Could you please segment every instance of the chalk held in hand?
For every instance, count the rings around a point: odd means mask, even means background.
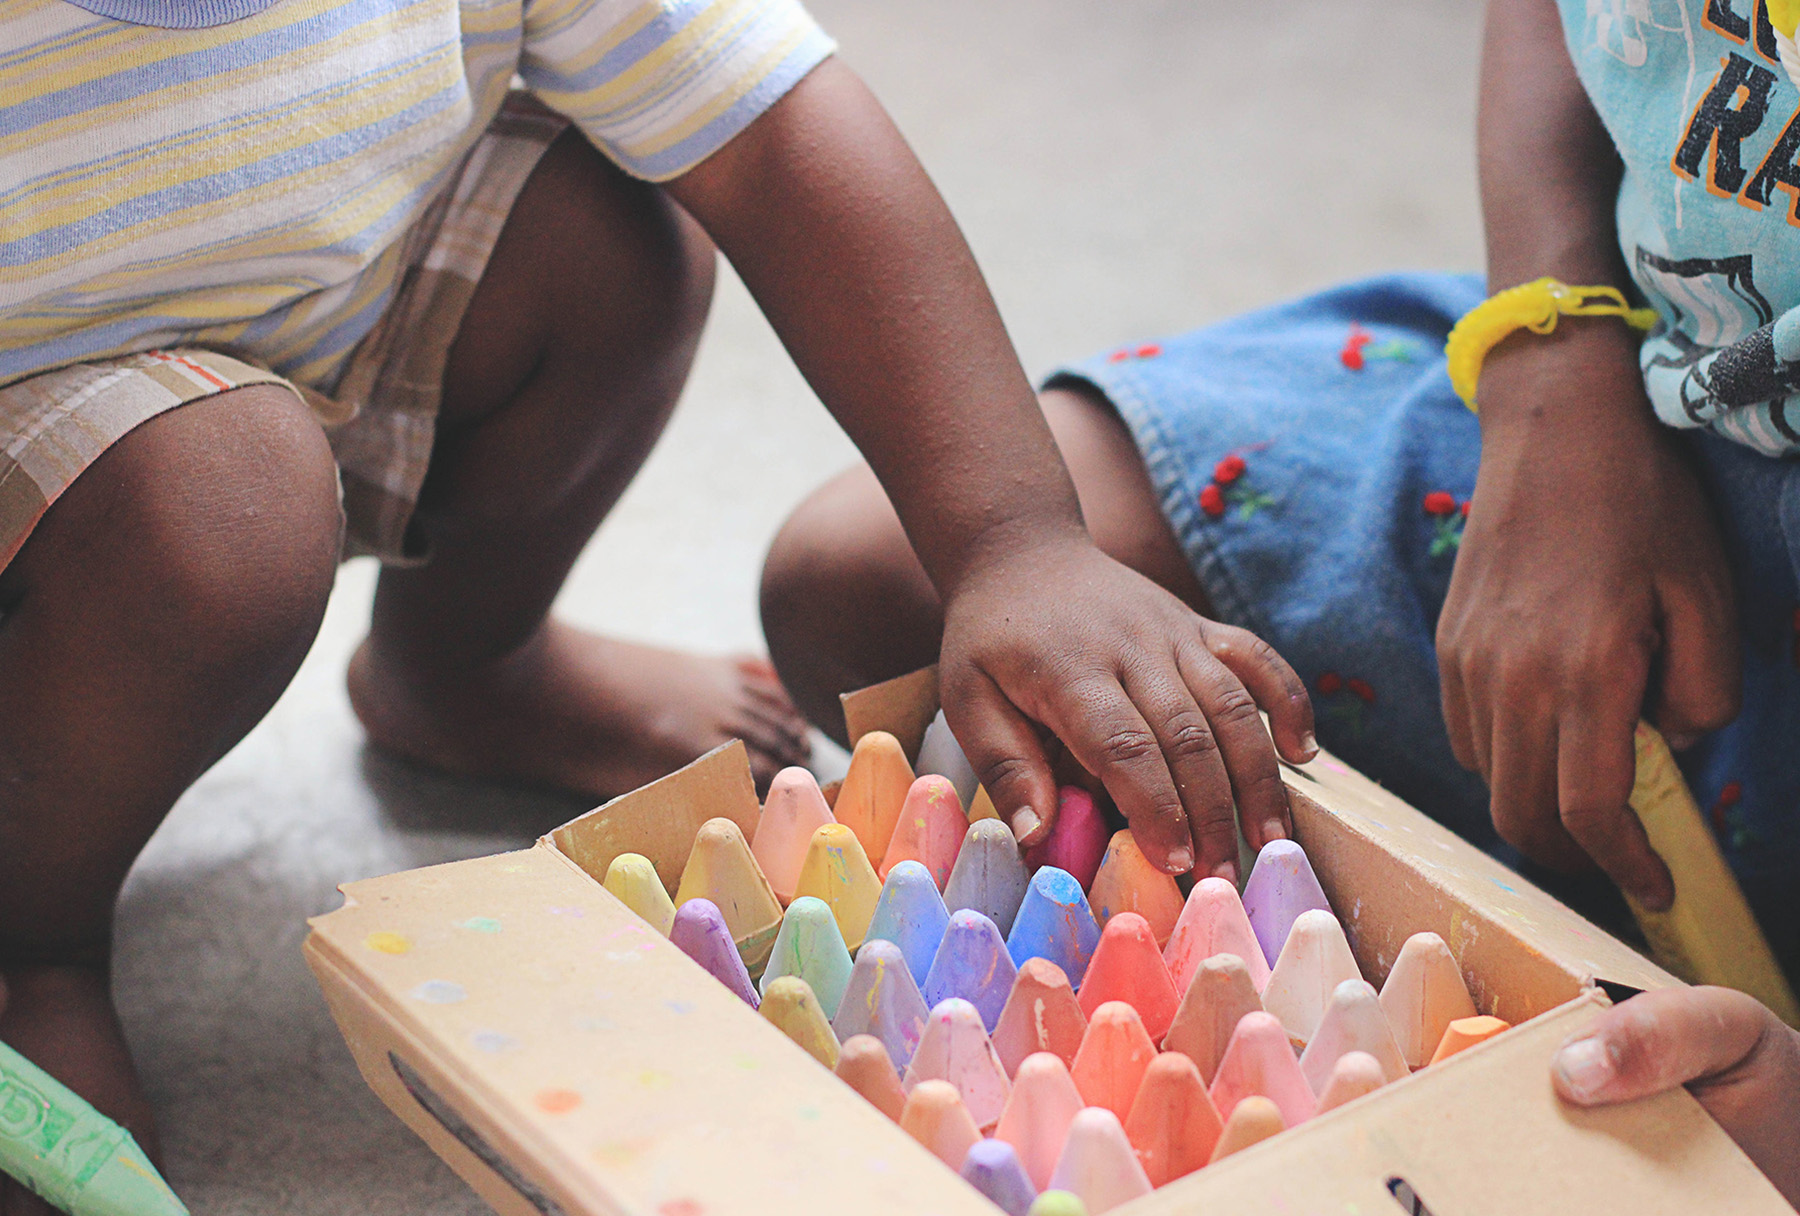
[[[835,1069],[839,1056],[839,1044],[815,995],[804,979],[791,975],[781,977],[765,988],[759,1013],[828,1069]]]
[[[925,1033],[906,1070],[903,1085],[909,1092],[921,1082],[934,1079],[947,1081],[955,1086],[978,1127],[986,1130],[998,1121],[1010,1092],[1010,1083],[973,1006],[964,1000],[953,998],[934,1006],[928,1018]]]
[[[1030,1179],[1040,1189],[1047,1187],[1074,1115],[1086,1105],[1061,1059],[1048,1053],[1036,1053],[1020,1063],[1009,1098],[993,1134],[1015,1147]]]
[[[944,903],[952,912],[966,908],[980,912],[994,922],[1003,936],[1010,933],[1018,910],[1029,885],[1029,877],[1015,840],[1010,831],[996,818],[969,823],[944,891]]]
[[[1335,1061],[1348,1052],[1363,1052],[1375,1058],[1382,1068],[1386,1081],[1402,1080],[1410,1072],[1385,1016],[1382,1012],[1374,989],[1365,980],[1344,980],[1336,988],[1323,1018],[1301,1057],[1301,1068],[1314,1092],[1321,1095],[1332,1078]]]
[[[1091,913],[1084,894],[1074,876],[1048,864],[1034,873],[1006,944],[1014,963],[1022,965],[1028,958],[1042,957],[1060,966],[1078,992],[1101,932]]]
[[[969,826],[954,787],[945,777],[926,775],[916,779],[909,788],[893,833],[878,870],[883,879],[900,861],[913,860],[925,865],[940,890],[945,887]]]
[[[1144,1073],[1157,1053],[1136,1011],[1125,1002],[1113,1001],[1099,1006],[1092,1015],[1087,1032],[1069,1071],[1086,1104],[1106,1108],[1122,1119],[1129,1115]]]
[[[54,1206],[77,1216],[187,1216],[187,1211],[126,1129],[103,1116],[83,1099],[6,1044],[0,1044],[0,1151],[0,1169]]]
[[[807,770],[796,766],[781,770],[773,780],[752,840],[752,852],[783,905],[793,902],[799,877],[813,835],[819,827],[835,821],[814,776]]]
[[[1430,1062],[1434,1066],[1459,1053],[1486,1041],[1511,1028],[1511,1024],[1496,1017],[1479,1015],[1452,1021],[1446,1029],[1444,1036]]]
[[[906,1097],[895,1064],[880,1041],[871,1035],[859,1034],[843,1040],[834,1071],[838,1077],[873,1105],[896,1122],[900,1120]]]
[[[1329,911],[1309,910],[1296,919],[1262,996],[1265,1010],[1279,1018],[1297,1047],[1304,1047],[1312,1038],[1339,984],[1361,976],[1340,924]]]
[[[1239,1102],[1254,1094],[1275,1102],[1286,1126],[1294,1126],[1312,1117],[1316,1100],[1295,1058],[1285,1030],[1273,1014],[1252,1012],[1241,1019],[1222,1059],[1209,1092],[1218,1113],[1227,1120]]]
[[[1196,883],[1164,948],[1164,959],[1177,992],[1186,993],[1202,961],[1220,954],[1234,954],[1242,960],[1258,996],[1268,983],[1269,966],[1233,883],[1213,876]]]
[[[926,1080],[914,1087],[908,1095],[900,1120],[901,1128],[953,1170],[960,1168],[969,1151],[982,1137],[954,1086],[942,1080]]]
[[[940,709],[924,732],[916,769],[917,775],[935,774],[948,779],[956,791],[960,805],[967,806],[971,804],[979,787],[978,778],[954,734],[949,727],[944,711]]]
[[[1103,929],[1114,915],[1123,912],[1132,912],[1142,916],[1149,925],[1159,951],[1168,943],[1184,908],[1184,902],[1174,877],[1154,866],[1143,853],[1129,828],[1112,834],[1088,894],[1090,905]]]
[[[653,864],[644,856],[634,853],[624,853],[613,859],[608,868],[602,885],[633,912],[663,935],[668,937],[675,918],[676,909]]]
[[[916,982],[923,985],[948,925],[949,913],[925,866],[915,862],[902,862],[889,872],[867,930],[866,939],[881,939],[893,942],[901,949]]]
[[[796,887],[796,898],[810,896],[820,899],[831,909],[847,947],[853,951],[864,941],[883,888],[855,834],[844,824],[826,824],[814,832]]]
[[[1240,1101],[1226,1121],[1211,1158],[1211,1163],[1215,1163],[1233,1154],[1281,1133],[1286,1127],[1281,1112],[1273,1101],[1258,1095],[1251,1095]]]
[[[963,1178],[1009,1216],[1027,1216],[1038,1191],[1026,1175],[1015,1151],[1007,1142],[996,1139],[985,1139],[971,1147],[960,1171]]]
[[[1090,1019],[1101,1004],[1110,1001],[1125,1001],[1137,1011],[1151,1041],[1161,1040],[1171,1027],[1179,1001],[1149,924],[1135,912],[1121,912],[1106,924],[1077,998]]]
[[[841,1042],[853,1035],[872,1035],[882,1042],[895,1066],[903,1068],[909,1063],[922,1038],[929,1011],[896,944],[874,938],[860,947],[846,988],[833,1019],[833,1028]]]
[[[1057,817],[1047,838],[1027,851],[1025,861],[1030,869],[1053,866],[1072,875],[1084,891],[1093,883],[1111,832],[1091,794],[1077,786],[1064,786],[1059,790]]]
[[[1340,1056],[1337,1060],[1319,1098],[1316,1114],[1322,1114],[1375,1090],[1388,1082],[1381,1064],[1373,1056],[1361,1051],[1352,1051]]]
[[[1235,955],[1223,954],[1204,960],[1196,970],[1163,1044],[1165,1050],[1179,1051],[1193,1060],[1209,1086],[1239,1021],[1248,1013],[1264,1011],[1244,960]]]
[[[1242,902],[1269,966],[1276,965],[1291,928],[1302,913],[1311,910],[1330,912],[1330,906],[1304,852],[1298,844],[1290,840],[1274,840],[1265,845],[1259,854],[1243,890]]]
[[[1404,944],[1381,989],[1380,1003],[1409,1067],[1418,1068],[1428,1063],[1452,1020],[1477,1016],[1477,1010],[1453,956],[1441,936],[1429,932],[1411,935]]]
[[[1158,1054],[1146,1071],[1124,1129],[1153,1187],[1159,1187],[1207,1165],[1223,1125],[1192,1060],[1177,1051]]]
[[[1152,1187],[1115,1114],[1109,1109],[1089,1107],[1077,1113],[1051,1179],[1051,1188],[1073,1192],[1095,1216],[1149,1193]]]
[[[867,857],[880,858],[885,856],[907,792],[914,780],[914,773],[898,740],[886,731],[871,731],[856,741],[849,767],[841,784],[833,810],[836,820],[854,831]]]
[[[782,920],[782,907],[753,856],[739,826],[729,818],[707,820],[698,831],[681,878],[675,901],[677,908],[692,898],[707,898],[720,910],[752,978],[761,975]]]
[[[980,1012],[985,1028],[995,1028],[1014,981],[1016,968],[995,925],[980,913],[965,909],[952,914],[931,969],[921,987],[927,1005],[935,1009],[939,1001],[958,996],[972,1003]]]
[[[1046,958],[1030,958],[1021,966],[991,1038],[1009,1075],[1013,1075],[1028,1056],[1041,1051],[1050,1053],[1071,1064],[1087,1029],[1087,1016],[1079,1004],[1064,971]]]
[[[818,899],[803,895],[794,901],[786,913],[760,985],[766,999],[774,982],[785,976],[797,976],[805,980],[815,995],[828,1020],[835,1016],[852,973],[853,964],[830,910]]]
[[[759,996],[750,978],[721,912],[709,899],[695,898],[686,902],[674,915],[669,937],[675,945],[754,1009],[760,1004]]]

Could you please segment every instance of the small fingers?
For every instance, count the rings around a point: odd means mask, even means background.
[[[1662,679],[1652,718],[1678,749],[1692,744],[1699,736],[1725,726],[1736,717],[1740,705],[1742,669],[1735,612],[1729,600],[1728,583],[1726,592],[1716,595],[1672,590],[1664,596]]]
[[[1129,823],[1146,857],[1167,871],[1184,872],[1193,867],[1193,845],[1187,815],[1159,739],[1117,678],[1089,674],[1070,683],[1053,704],[1053,720],[1049,724],[1083,766],[1098,776]],[[1174,694],[1161,693],[1163,705],[1174,706]],[[1185,746],[1192,746],[1193,732],[1187,729]],[[1192,724],[1186,718],[1180,719],[1184,729]]]
[[[1056,814],[1057,790],[1044,745],[1033,726],[991,679],[976,674],[967,686],[947,698],[946,713],[950,725],[999,814],[1021,845],[1034,845],[1047,837]]]
[[[1752,1057],[1768,1036],[1786,1033],[1775,1015],[1748,996],[1720,987],[1654,990],[1637,995],[1604,1013],[1557,1052],[1552,1063],[1553,1081],[1560,1096],[1583,1107],[1610,1104],[1649,1096],[1682,1085],[1706,1081],[1737,1069]]]
[[[1179,668],[1142,669],[1128,676],[1124,689],[1149,725],[1173,778],[1185,823],[1161,815],[1146,822],[1130,818],[1140,848],[1152,862],[1169,873],[1183,873],[1195,867],[1197,857],[1202,873],[1213,874],[1223,861],[1232,861],[1229,877],[1235,881],[1236,833],[1231,784],[1213,727]]]
[[[1270,739],[1251,693],[1222,662],[1200,647],[1181,652],[1182,670],[1216,736],[1246,839],[1257,850],[1273,839],[1289,839],[1293,835],[1287,791]],[[1228,856],[1235,866],[1236,838],[1230,836]]]
[[[1562,820],[1569,833],[1626,894],[1653,911],[1667,910],[1674,898],[1673,882],[1666,865],[1651,847],[1643,826],[1628,804],[1635,777],[1635,709],[1606,713],[1608,706],[1574,706],[1562,717],[1558,748],[1558,792]]]
[[[1207,650],[1238,679],[1270,719],[1274,738],[1282,757],[1295,764],[1309,762],[1317,753],[1313,705],[1302,680],[1272,646],[1247,630],[1204,620],[1201,633]]]
[[[1589,857],[1565,829],[1559,814],[1557,775],[1557,735],[1554,721],[1520,706],[1498,720],[1492,754],[1491,811],[1495,828],[1501,838],[1541,864],[1566,872],[1590,869]]]

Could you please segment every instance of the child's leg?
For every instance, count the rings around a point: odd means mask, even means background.
[[[351,699],[374,740],[397,751],[460,773],[531,781],[606,796],[633,788],[736,736],[747,740],[760,779],[804,758],[804,728],[766,663],[707,659],[594,637],[547,618],[572,563],[649,453],[683,387],[710,300],[715,252],[696,226],[656,189],[625,177],[570,131],[548,150],[514,206],[451,351],[439,432],[418,512],[434,555],[423,567],[383,571],[369,637],[351,664]]]
[[[318,425],[301,401],[284,389],[257,385],[221,394],[152,418],[116,442],[57,500],[0,578],[0,967],[8,997],[0,1024],[2,1038],[155,1145],[147,1107],[138,1089],[107,989],[113,903],[129,865],[178,796],[262,716],[287,684],[316,632],[335,573],[340,527],[333,460]],[[24,1199],[0,1180],[0,1212],[25,1212]]]
[[[825,484],[799,506],[778,535],[764,566],[761,615],[772,657],[793,700],[816,725],[844,743],[838,695],[936,662],[942,625],[939,602],[886,497],[867,466],[862,464]],[[1160,508],[1141,457],[1122,421],[1096,393],[1057,387],[1040,394],[1040,402],[1074,480],[1088,526],[1101,550],[1170,590],[1203,615],[1210,615],[1203,591]]]

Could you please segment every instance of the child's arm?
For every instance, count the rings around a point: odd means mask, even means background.
[[[815,390],[861,449],[880,478],[945,606],[942,676],[947,713],[998,808],[1024,840],[1041,838],[1057,803],[1039,727],[1052,731],[1107,784],[1151,858],[1173,870],[1221,868],[1236,859],[1231,799],[1235,791],[1252,844],[1288,831],[1286,795],[1256,707],[1268,711],[1282,754],[1297,761],[1313,751],[1310,705],[1298,677],[1265,645],[1243,631],[1204,621],[1167,593],[1098,552],[1084,528],[1075,493],[975,262],[937,193],[880,106],[849,69],[829,59],[723,149],[668,186],[728,255]]]
[[[1493,350],[1480,381],[1482,452],[1473,508],[1438,629],[1443,705],[1456,757],[1487,779],[1500,835],[1541,861],[1568,866],[1590,856],[1645,905],[1660,910],[1672,898],[1669,876],[1626,805],[1633,781],[1634,723],[1647,712],[1673,741],[1719,727],[1736,715],[1739,672],[1731,580],[1706,499],[1675,438],[1653,415],[1637,364],[1638,336],[1617,319],[1564,319],[1550,336],[1519,332]],[[1575,75],[1553,0],[1512,0],[1491,6],[1483,66],[1480,155],[1491,291],[1550,274],[1572,284],[1630,286],[1618,249],[1613,213],[1621,169],[1615,149]],[[1643,703],[1653,672],[1660,681],[1656,704]]]
[[[1791,1203],[1800,1204],[1800,1037],[1754,999],[1729,989],[1705,987],[1645,992],[1602,1014],[1588,1029],[1560,1049],[1551,1068],[1556,1089],[1566,1099],[1585,1107],[1628,1101],[1685,1085]]]

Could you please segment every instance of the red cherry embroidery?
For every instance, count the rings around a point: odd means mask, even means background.
[[[1433,516],[1449,516],[1457,513],[1459,508],[1456,498],[1451,493],[1439,490],[1427,493],[1423,499],[1423,509],[1426,514]]]
[[[1226,456],[1216,464],[1213,476],[1215,483],[1222,486],[1235,482],[1245,472],[1246,462],[1242,457],[1234,453]]]
[[[1373,704],[1376,698],[1373,688],[1366,682],[1359,678],[1352,677],[1345,681],[1345,687],[1355,696],[1367,704]]]
[[[1340,691],[1344,686],[1344,681],[1341,675],[1334,671],[1325,671],[1315,680],[1315,687],[1319,693],[1326,696],[1330,696]]]
[[[1151,358],[1159,356],[1163,353],[1163,348],[1157,344],[1146,344],[1136,349],[1135,353],[1138,358]]]
[[[1217,518],[1223,515],[1226,509],[1226,502],[1223,492],[1217,484],[1209,484],[1201,492],[1199,496],[1199,504],[1204,512],[1210,517]]]
[[[1340,353],[1340,359],[1345,367],[1351,370],[1361,370],[1365,364],[1363,349],[1373,341],[1373,336],[1354,323]]]

